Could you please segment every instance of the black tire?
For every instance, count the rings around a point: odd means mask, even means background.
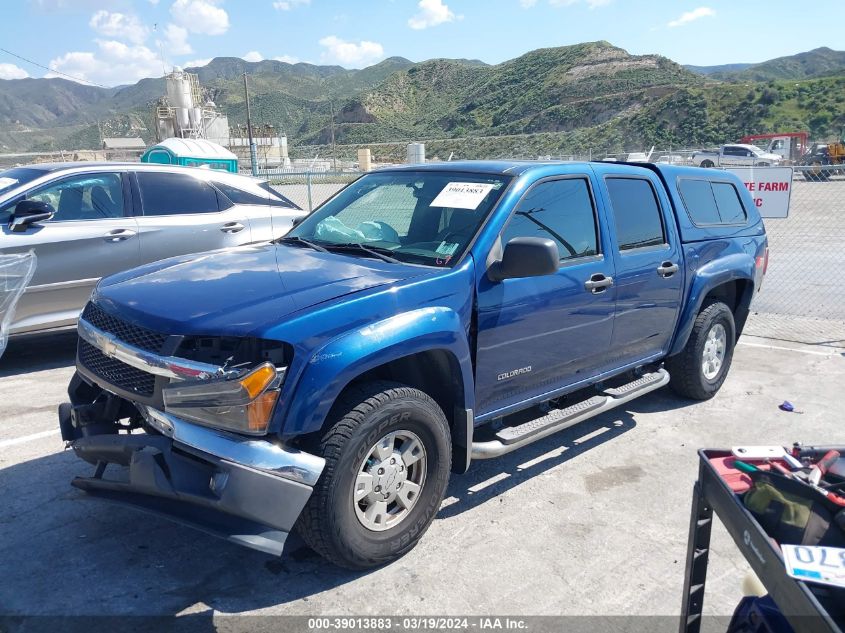
[[[699,165],[703,168],[711,168],[715,167],[715,163],[709,160],[705,160]]]
[[[668,359],[666,365],[670,375],[670,386],[678,395],[697,400],[706,400],[712,398],[719,390],[727,377],[732,360],[735,344],[736,333],[733,315],[727,305],[716,299],[705,304],[695,320],[691,334],[682,352]],[[709,333],[719,323],[725,328],[726,338],[724,357],[718,373],[712,378],[708,379],[705,375],[702,365],[702,358]]]
[[[332,411],[332,423],[319,440],[319,454],[326,459],[326,465],[307,505],[297,523],[298,532],[312,549],[334,564],[349,569],[365,569],[381,565],[397,559],[412,549],[427,530],[439,509],[447,486],[451,469],[451,440],[448,422],[440,407],[425,393],[398,383],[377,381],[350,388],[340,396]],[[410,431],[418,437],[425,447],[426,476],[416,502],[398,524],[383,531],[370,530],[358,519],[352,495],[359,469],[374,445],[387,434],[394,431]]]

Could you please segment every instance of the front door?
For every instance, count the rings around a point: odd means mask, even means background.
[[[560,267],[557,273],[545,276],[492,282],[482,273],[478,283],[478,321],[476,395],[479,416],[494,413],[527,400],[586,379],[598,373],[607,354],[611,338],[616,290],[612,283],[614,273],[613,260],[604,254],[607,247],[600,234],[591,174],[578,174],[573,176],[545,180],[533,185],[520,200],[500,237],[502,246],[515,237],[540,237],[552,239],[559,247]]]
[[[126,216],[124,178],[120,173],[98,172],[69,176],[44,185],[26,194],[25,199],[39,200],[50,204],[56,211],[51,220],[34,224],[19,232],[14,232],[4,223],[0,237],[3,253],[22,253],[34,250],[37,260],[34,275],[17,305],[11,334],[73,325],[99,278],[139,265],[138,227],[134,218]]]

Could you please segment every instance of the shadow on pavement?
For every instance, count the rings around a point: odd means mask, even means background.
[[[10,339],[4,354],[0,358],[0,378],[5,377],[70,366],[74,364],[75,360],[77,337],[75,331],[53,334],[34,335],[26,337]]]
[[[215,630],[208,610],[231,614],[263,609],[299,600],[304,600],[378,571],[352,572],[331,566],[292,535],[282,558],[271,557],[140,512],[91,498],[69,486],[73,476],[89,474],[92,467],[78,460],[69,450],[0,468],[0,628],[23,631],[52,627],[53,616],[171,616],[186,612],[189,630]],[[629,406],[577,425],[499,459],[474,463],[468,474],[453,477],[446,495],[455,499],[438,513],[437,521],[447,521],[544,472],[615,439],[637,427]],[[636,410],[683,406],[685,402],[669,397],[648,397],[636,403]],[[73,628],[88,629],[94,620],[84,617],[62,621]],[[483,483],[504,473],[505,477],[484,487]],[[16,616],[49,616],[19,620]],[[408,565],[402,559],[393,565]]]

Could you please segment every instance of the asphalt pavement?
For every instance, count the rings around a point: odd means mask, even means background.
[[[12,342],[0,362],[0,615],[164,615],[187,614],[370,615],[677,615],[680,608],[692,486],[697,470],[696,449],[747,444],[843,442],[840,392],[845,381],[845,350],[837,347],[804,346],[747,337],[737,349],[732,372],[717,398],[701,404],[680,400],[665,389],[499,459],[475,463],[467,475],[453,477],[441,511],[418,547],[399,561],[374,571],[356,573],[333,568],[292,536],[281,559],[264,555],[137,511],[91,499],[68,484],[73,477],[92,470],[62,446],[55,415],[73,371],[75,336],[64,335]],[[705,609],[710,614],[729,615],[740,598],[746,564],[725,532],[716,526]],[[795,403],[795,414],[777,409],[785,398]]]

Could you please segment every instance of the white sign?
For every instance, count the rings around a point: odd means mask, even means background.
[[[789,167],[747,167],[743,168],[731,168],[726,170],[738,176],[743,182],[750,193],[760,214],[764,218],[784,218],[788,217],[791,196],[793,184],[793,169]]]
[[[845,588],[845,549],[832,547],[795,545],[782,544],[781,546],[787,573],[790,576],[799,580],[813,582]]]
[[[430,204],[431,207],[441,207],[474,210],[478,207],[486,196],[493,188],[495,184],[483,183],[472,183],[450,182],[444,188]]]

